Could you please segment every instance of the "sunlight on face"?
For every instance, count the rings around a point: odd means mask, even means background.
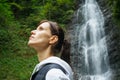
[[[50,24],[47,22],[43,22],[45,23],[40,24],[36,29],[31,31],[31,35],[28,42],[28,45],[34,48],[41,48],[41,49],[45,48],[49,46],[49,40],[52,35],[50,29]]]

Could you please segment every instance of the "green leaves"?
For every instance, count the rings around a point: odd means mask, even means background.
[[[73,5],[74,7],[73,1],[67,0],[57,0],[55,1],[46,1],[42,10],[41,10],[45,15],[46,18],[52,20],[56,21],[63,24],[66,24],[70,21],[71,17],[69,17],[73,15]],[[67,13],[70,12],[69,14]]]
[[[13,14],[10,8],[10,5],[9,4],[4,2],[5,3],[0,3],[0,27],[4,27],[2,26],[7,27],[13,19]]]
[[[120,27],[120,0],[109,0],[108,3],[108,4],[111,8],[113,15],[114,19],[119,25]]]

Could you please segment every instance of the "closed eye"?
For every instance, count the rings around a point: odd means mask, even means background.
[[[39,26],[41,27],[36,28],[39,30],[43,30],[43,27]]]

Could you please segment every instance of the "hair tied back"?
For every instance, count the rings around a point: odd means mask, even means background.
[[[63,45],[61,56],[61,59],[65,60],[66,62],[70,64],[70,43],[66,40],[64,40]]]

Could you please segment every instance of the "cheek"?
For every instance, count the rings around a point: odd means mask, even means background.
[[[40,42],[46,42],[46,44],[49,40],[50,36],[48,34],[44,33],[43,34],[39,34],[37,37],[37,40]]]
[[[48,38],[44,37],[42,37],[38,39],[37,38],[36,43],[38,43],[40,45],[46,44],[50,43],[49,42]]]
[[[38,47],[36,46],[41,47],[49,46],[49,40],[50,36],[49,35],[44,33],[45,34],[40,33],[42,34],[35,35],[37,36],[33,39],[29,41],[30,45],[30,46],[35,47],[35,46]]]

